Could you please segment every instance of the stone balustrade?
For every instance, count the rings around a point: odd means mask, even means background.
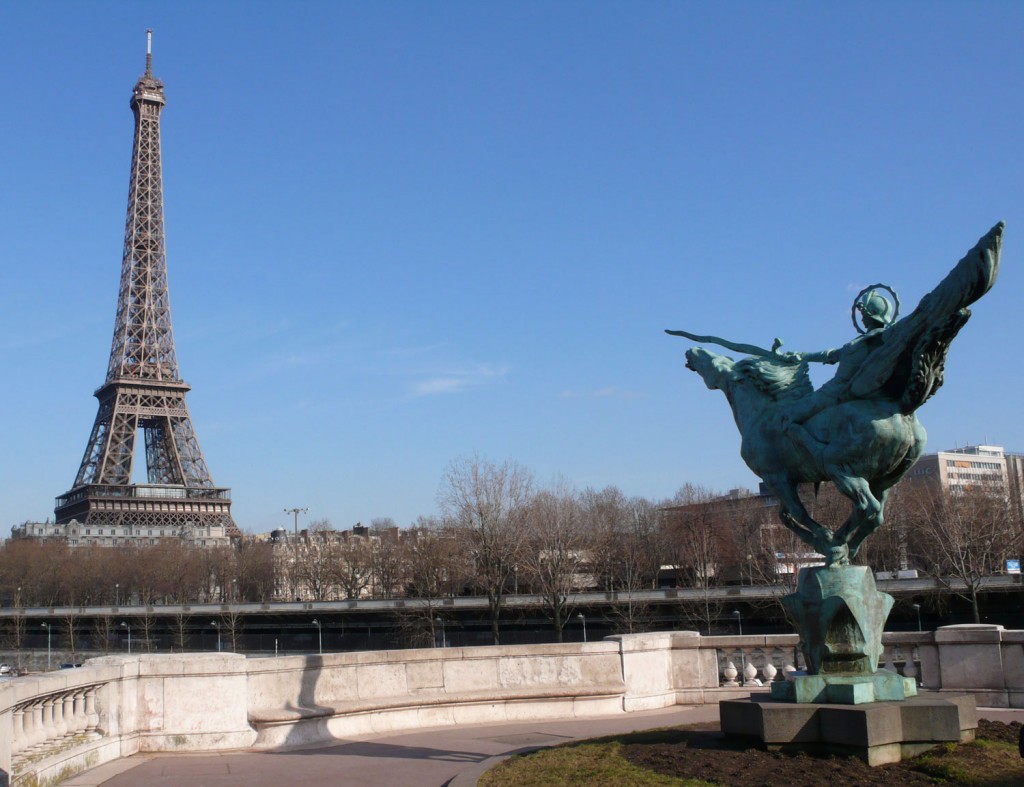
[[[592,643],[432,649],[253,658],[235,654],[191,654],[110,656],[89,660],[84,667],[0,682],[0,780],[13,773],[12,783],[55,783],[73,773],[137,752],[208,751],[286,746],[389,730],[497,721],[603,715],[685,704],[706,704],[768,690],[767,684],[802,666],[795,635],[708,637],[689,631],[614,636]],[[884,634],[882,664],[917,680],[927,691],[975,693],[981,706],[1024,707],[1024,631],[1007,631],[998,626],[951,626],[934,631]]]

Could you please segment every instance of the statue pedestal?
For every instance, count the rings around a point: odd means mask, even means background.
[[[877,591],[871,570],[867,566],[834,565],[801,569],[796,592],[783,598],[783,603],[796,623],[809,674],[861,675],[869,677],[876,673],[883,650],[881,639],[884,624],[894,602],[893,596]]]
[[[772,682],[771,687],[771,699],[789,702],[856,705],[884,701],[899,701],[918,695],[915,679],[903,677],[893,672],[883,669],[869,675],[851,675],[825,674],[811,675],[796,673],[790,676],[784,681]]]
[[[900,702],[878,702],[856,705],[785,702],[761,695],[739,700],[725,700],[720,703],[721,732],[729,736],[747,737],[758,741],[770,750],[787,750],[816,751],[856,756],[873,766],[897,762],[904,758],[915,756],[945,742],[972,742],[978,722],[974,695],[939,695],[923,693]]]

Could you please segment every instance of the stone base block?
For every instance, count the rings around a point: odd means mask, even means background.
[[[914,756],[944,742],[967,742],[973,740],[978,722],[974,695],[937,695],[923,693],[899,702],[881,702],[852,705],[786,702],[762,696],[741,700],[728,700],[720,703],[720,721],[723,734],[756,739],[769,748],[810,750],[857,756],[873,766],[896,762],[905,757]]]
[[[825,674],[810,675],[797,673],[785,681],[773,683],[771,687],[771,695],[773,699],[790,702],[842,704],[855,705],[883,701],[900,701],[917,695],[916,682],[911,678],[906,678],[887,670],[880,670],[868,675],[847,675]]]

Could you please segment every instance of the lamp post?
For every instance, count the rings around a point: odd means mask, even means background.
[[[210,625],[216,629],[217,633],[217,651],[220,652],[221,650],[221,634],[219,624],[217,621],[211,621]]]
[[[52,630],[49,624],[44,622],[40,625],[47,630],[47,669],[51,670],[51,655],[52,651],[51,646],[51,640]]]
[[[743,676],[743,685],[749,685],[745,673],[746,669],[745,652],[740,645],[741,665]],[[732,614],[736,617],[738,625],[738,631],[740,636],[743,636],[741,610],[735,609]]]
[[[922,631],[921,612],[921,605],[918,603],[913,603],[912,608],[916,611],[918,627],[918,631],[920,632]]]
[[[126,628],[128,637],[127,641],[128,645],[128,654],[130,655],[132,650],[131,639],[131,627],[129,623],[122,621],[119,626]]]
[[[587,642],[587,638],[586,619],[583,613],[578,613],[577,617],[580,621],[582,625],[583,641],[585,643]]]
[[[323,652],[322,645],[322,628],[320,623],[318,619],[313,619],[312,624],[316,626],[318,631],[318,651],[321,656]]]
[[[231,601],[236,603],[238,599],[237,590],[237,579],[232,577],[231,583],[232,581],[231,589],[232,587],[231,594]]]
[[[115,607],[119,607],[119,583],[115,583]]]
[[[292,598],[297,600],[297,581],[296,576],[298,572],[298,517],[300,513],[307,513],[308,509],[296,507],[291,509],[285,508],[284,514],[292,514],[294,518],[294,533],[293,550],[294,564],[292,586]]]

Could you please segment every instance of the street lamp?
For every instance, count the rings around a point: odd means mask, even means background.
[[[742,671],[744,675],[743,680],[744,685],[749,685],[745,674],[746,668],[745,653],[741,645],[740,650]],[[739,635],[743,636],[741,611],[737,609],[732,613],[737,619]]]
[[[921,612],[921,606],[919,603],[915,603],[911,606],[916,612],[917,616],[918,630],[920,632],[922,631]]]
[[[322,628],[320,623],[318,619],[313,619],[312,624],[316,626],[318,630],[319,653],[321,656],[323,652],[322,643]]]
[[[298,517],[300,513],[304,514],[308,512],[308,508],[302,508],[296,507],[290,509],[284,509],[284,513],[294,515],[294,533],[296,544],[298,540]]]
[[[583,642],[586,644],[587,640],[586,619],[583,613],[578,613],[577,617],[581,622],[582,626],[583,638]]]
[[[232,577],[231,583],[232,581],[232,586],[231,601],[236,603],[238,599],[237,592],[237,579]]]
[[[44,622],[40,625],[47,630],[47,669],[50,670],[51,668],[51,640],[52,630],[49,624]]]
[[[221,634],[219,624],[217,621],[211,621],[210,625],[216,629],[217,633],[217,651],[220,652],[221,650]]]
[[[296,576],[298,572],[298,517],[300,513],[307,513],[308,509],[296,507],[291,509],[285,508],[284,514],[292,514],[294,518],[293,560],[294,566],[292,584],[292,598],[297,599],[297,580]]]
[[[119,607],[119,583],[115,583],[115,607]]]
[[[441,640],[441,646],[442,648],[446,647],[446,639],[444,623],[443,619],[439,616],[435,618],[435,623],[440,626],[442,635]],[[436,640],[435,642],[435,648],[436,646]]]
[[[131,655],[131,626],[127,622],[123,621],[119,625],[127,629],[128,639],[127,638],[128,646],[128,654]]]

